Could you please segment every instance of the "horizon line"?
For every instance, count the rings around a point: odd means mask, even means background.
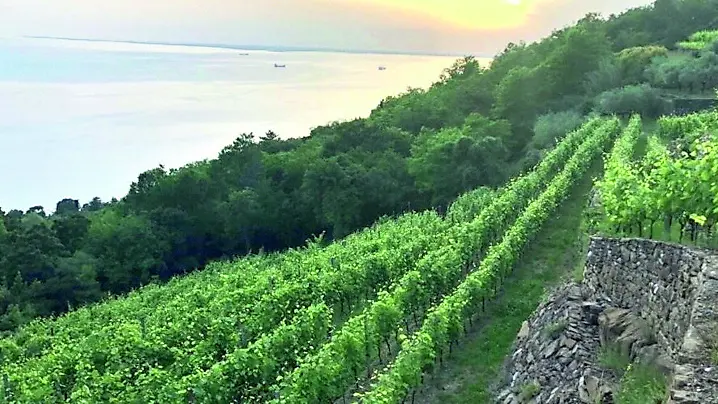
[[[96,38],[86,38],[24,35],[23,38],[41,39],[48,39],[72,41],[103,42],[154,45],[177,46],[202,47],[238,50],[257,50],[281,53],[282,52],[316,52],[339,53],[364,54],[391,55],[426,56],[445,57],[455,57],[459,58],[470,56],[481,58],[493,58],[493,56],[480,55],[471,53],[412,51],[365,49],[339,48],[327,47],[303,46],[265,45],[243,45],[222,43],[182,42],[145,41],[131,40],[119,40]]]

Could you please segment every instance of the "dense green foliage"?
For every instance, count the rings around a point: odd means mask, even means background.
[[[123,298],[77,310],[55,321],[43,321],[26,326],[12,338],[3,340],[0,346],[3,368],[16,400],[36,400],[44,397],[101,402],[117,394],[145,402],[152,398],[165,402],[178,399],[187,392],[178,386],[184,376],[193,378],[205,371],[216,372],[252,353],[267,338],[282,338],[265,335],[286,321],[289,327],[304,328],[293,323],[294,309],[325,302],[332,306],[334,319],[350,316],[353,308],[399,277],[432,246],[434,237],[450,225],[432,212],[404,215],[397,220],[387,221],[325,247],[313,243],[301,250],[265,256],[251,256],[233,263],[215,264],[203,271],[175,280],[162,287],[144,288]],[[304,338],[301,345],[283,353],[297,355],[322,341],[328,329],[310,334],[317,340],[314,345]],[[263,373],[272,362],[261,350],[256,357]],[[308,324],[327,325],[317,315],[323,313],[320,306],[306,314],[316,318]]]
[[[598,96],[596,100],[596,111],[602,114],[609,115],[615,114],[622,116],[629,116],[633,114],[639,114],[648,117],[658,117],[668,112],[670,107],[669,103],[663,98],[658,90],[653,88],[646,84],[636,85],[626,86],[622,88],[607,91]]]
[[[546,114],[538,117],[534,126],[534,134],[529,147],[538,150],[542,150],[547,148],[554,144],[567,134],[571,132],[582,124],[585,118],[579,112],[572,110],[559,112]]]
[[[16,402],[34,402],[51,397],[58,401],[103,402],[120,395],[125,402],[182,402],[193,397],[203,402],[253,401],[266,400],[273,392],[286,390],[312,395],[316,388],[331,389],[323,397],[337,396],[346,387],[340,375],[315,373],[321,368],[356,378],[367,357],[380,356],[381,345],[390,338],[402,318],[422,312],[455,287],[473,257],[493,242],[575,151],[587,136],[601,126],[601,121],[595,119],[567,137],[531,172],[498,191],[472,192],[457,200],[444,220],[432,212],[405,215],[396,220],[385,221],[324,248],[316,242],[301,250],[265,256],[252,256],[230,264],[219,264],[161,287],[144,288],[122,299],[80,309],[57,320],[33,323],[0,343],[5,396]],[[288,386],[272,387],[278,375],[290,372]],[[332,321],[343,324],[328,343]],[[359,315],[352,316],[355,307],[366,307]],[[579,153],[572,160],[587,158]],[[488,200],[487,192],[496,197]]]
[[[469,274],[459,286],[436,306],[430,309],[421,328],[409,338],[403,336],[402,348],[393,364],[384,372],[377,376],[377,380],[369,392],[361,396],[361,401],[369,403],[396,403],[406,396],[410,389],[420,384],[423,372],[433,366],[438,358],[454,344],[466,329],[465,321],[480,311],[485,300],[496,293],[497,284],[512,270],[514,264],[519,258],[523,249],[568,194],[575,183],[580,180],[595,158],[599,157],[619,130],[618,120],[612,120],[591,133],[567,163],[565,167],[528,206],[504,235],[500,243],[491,246],[477,268]],[[287,402],[300,402],[295,399]]]
[[[499,294],[487,302],[480,315],[469,324],[468,334],[453,346],[433,372],[427,374],[422,385],[414,389],[405,402],[433,403],[454,404],[477,403],[489,403],[495,398],[497,381],[502,375],[506,358],[513,353],[513,343],[524,322],[546,298],[546,291],[562,285],[573,270],[583,269],[589,242],[584,213],[593,183],[593,177],[602,173],[602,161],[597,159],[581,181],[577,184],[571,194],[552,215],[522,253],[509,278],[502,282]]]
[[[587,113],[658,116],[667,110],[666,93],[708,90],[718,58],[706,32],[689,38],[706,46],[684,50],[676,44],[693,32],[718,28],[717,0],[659,0],[655,4],[603,20],[592,14],[534,44],[511,44],[486,68],[471,58],[459,59],[432,87],[386,98],[367,118],[318,127],[305,139],[280,140],[272,131],[259,139],[244,134],[213,159],[170,170],[161,166],[141,174],[123,199],[105,204],[98,198],[82,206],[73,199],[62,199],[50,216],[40,206],[0,213],[0,330],[15,330],[0,340],[0,400],[23,403],[58,402],[224,403],[229,402],[325,402],[351,396],[368,403],[394,403],[405,397],[452,347],[513,267],[528,244],[621,129],[618,118],[586,118]],[[605,221],[617,232],[653,235],[656,221],[690,227],[691,239],[710,239],[718,213],[718,189],[712,179],[718,172],[718,112],[661,118],[643,161],[632,161],[642,121],[633,116],[606,161],[606,175],[598,184]],[[57,318],[29,319],[68,312]]]
[[[718,19],[716,15],[716,2],[711,0],[656,0],[651,5],[632,9],[620,15],[610,17],[608,27],[608,34],[614,45],[614,50],[618,51],[635,46],[660,45],[670,48],[675,47],[676,43],[683,40],[698,31],[718,29]]]
[[[625,212],[618,212],[612,207],[618,204],[632,204],[640,202],[629,199],[635,192],[636,181],[632,176],[631,168],[636,145],[642,129],[642,122],[640,116],[634,116],[629,123],[628,127],[617,141],[611,153],[607,156],[604,166],[604,177],[596,183],[596,188],[601,196],[603,205],[610,221],[615,222],[624,222],[631,221],[631,217],[617,216]]]
[[[573,132],[553,150],[546,157],[532,172],[513,181],[476,216],[462,223],[455,223],[443,236],[438,234],[436,240],[437,247],[426,254],[417,264],[414,270],[408,273],[362,312],[354,317],[325,344],[316,355],[307,358],[286,378],[282,390],[282,401],[290,403],[311,402],[323,402],[340,397],[351,384],[359,381],[360,370],[366,368],[369,361],[382,360],[382,344],[386,344],[387,350],[391,355],[391,343],[398,329],[403,326],[406,331],[421,324],[417,313],[423,313],[443,296],[451,292],[465,275],[475,257],[482,256],[486,249],[497,240],[531,200],[542,191],[542,187],[573,154],[586,136],[601,123],[597,120],[593,120],[580,130]]]
[[[672,238],[674,232],[678,232],[678,240],[682,242],[687,231],[690,241],[715,244],[714,226],[718,217],[718,186],[713,180],[718,174],[718,112],[712,111],[683,117],[664,117],[659,120],[659,132],[664,139],[653,136],[648,139],[647,153],[641,161],[634,162],[627,158],[630,151],[627,146],[617,149],[609,163],[604,178],[597,184],[601,197],[602,209],[609,228],[604,230],[631,235]],[[669,146],[664,145],[662,141],[669,141]],[[678,224],[678,230],[673,229]]]
[[[79,306],[201,268],[213,260],[300,246],[324,233],[324,240],[340,239],[387,216],[433,208],[442,214],[458,195],[480,187],[501,188],[508,179],[534,166],[561,135],[579,124],[587,111],[656,114],[666,92],[704,92],[716,85],[718,57],[707,32],[689,38],[706,46],[685,51],[676,44],[695,32],[718,29],[718,2],[714,0],[658,0],[655,4],[603,19],[590,15],[534,44],[511,44],[485,68],[471,58],[459,59],[428,89],[412,89],[382,101],[369,117],[315,128],[308,138],[281,140],[272,131],[258,139],[245,134],[221,151],[216,159],[193,163],[179,169],[156,168],[140,174],[122,200],[103,203],[98,197],[83,205],[71,198],[60,201],[50,216],[40,206],[0,213],[0,331],[11,331],[33,318],[59,314]]]
[[[715,44],[718,43],[718,30],[711,31],[700,31],[693,34],[689,37],[688,41],[683,41],[678,44],[680,48],[691,50],[699,50],[712,49]]]
[[[665,399],[668,393],[668,381],[665,375],[655,368],[639,363],[628,364],[620,380],[620,387],[616,395],[616,404],[642,404],[648,402],[659,402]]]

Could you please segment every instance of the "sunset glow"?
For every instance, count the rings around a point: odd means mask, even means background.
[[[652,0],[274,0],[267,2],[252,0],[132,0],[116,1],[76,0],[0,0],[0,38],[26,35],[181,43],[217,43],[247,45],[339,48],[491,55],[501,51],[508,42],[536,40],[556,29],[576,21],[590,12],[608,14],[648,3]]]
[[[468,0],[351,0],[354,2],[363,3],[373,6],[391,6],[405,12],[422,15],[432,20],[439,21],[457,28],[473,30],[478,29],[501,29],[517,27],[525,23],[531,10],[541,3],[551,2],[547,0],[488,0],[484,1]]]

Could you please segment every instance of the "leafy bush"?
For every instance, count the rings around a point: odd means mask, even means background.
[[[529,146],[530,148],[539,150],[552,147],[555,142],[560,139],[568,133],[579,127],[584,121],[584,117],[576,111],[569,110],[555,113],[551,113],[540,116],[537,120],[534,126],[534,135]]]
[[[700,52],[696,51],[698,57],[682,56],[660,57],[656,58],[648,69],[646,69],[646,77],[651,85],[657,87],[682,91],[695,92],[704,92],[712,89],[718,86],[718,54],[714,51],[707,50]],[[714,50],[718,51],[718,45],[716,45]]]
[[[587,74],[584,84],[584,88],[587,94],[595,95],[622,86],[622,77],[620,68],[613,58],[607,58],[600,62],[598,69],[595,70]]]
[[[691,60],[689,56],[675,56],[671,57],[657,57],[645,71],[645,75],[649,83],[653,86],[662,88],[681,89],[681,83],[679,80],[680,73]]]
[[[596,98],[595,111],[603,115],[617,114],[623,116],[628,116],[636,113],[650,117],[656,117],[668,113],[671,107],[671,103],[662,97],[659,91],[646,84],[641,85],[627,86],[622,88],[607,91],[603,93]]]
[[[694,33],[690,36],[688,41],[683,41],[678,44],[679,47],[688,50],[702,50],[714,45],[714,44],[718,42],[718,30],[713,30],[711,31],[705,30]]]
[[[431,192],[433,205],[445,206],[452,198],[448,192],[454,192],[454,195],[474,189],[479,186],[498,186],[505,178],[504,168],[507,155],[504,139],[511,138],[511,129],[508,122],[500,120],[492,120],[477,114],[473,114],[466,118],[464,126],[434,131],[425,129],[420,133],[411,150],[411,156],[408,161],[409,172],[414,178],[420,190]]]
[[[658,57],[668,57],[668,50],[662,46],[642,46],[625,49],[618,54],[617,59],[617,65],[621,75],[624,84],[636,84],[644,81],[644,72],[654,59]]]

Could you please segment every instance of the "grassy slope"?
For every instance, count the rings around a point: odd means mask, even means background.
[[[602,172],[602,164],[599,160],[589,173],[529,247],[512,278],[507,281],[501,297],[488,307],[483,325],[477,326],[456,350],[445,366],[428,380],[424,391],[417,395],[417,403],[489,403],[491,399],[491,384],[496,380],[506,356],[510,354],[511,347],[523,321],[528,318],[550,289],[568,277],[578,267],[582,267],[588,239],[582,220],[589,192],[592,186],[592,178]]]

